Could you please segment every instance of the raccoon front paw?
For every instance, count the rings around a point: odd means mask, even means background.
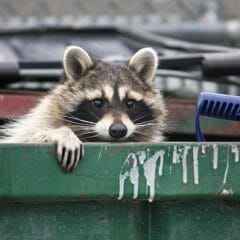
[[[61,130],[61,134],[60,132],[58,132],[56,141],[57,143],[57,153],[58,161],[60,162],[61,166],[65,172],[70,172],[74,170],[82,158],[84,154],[84,148],[83,144],[79,139],[70,129],[63,127],[58,130],[62,129]]]
[[[71,141],[67,141],[63,140],[64,141],[59,141],[57,145],[57,153],[58,159],[64,171],[69,172],[70,172],[75,169],[79,162],[82,158],[84,154],[84,150],[83,143],[78,139],[71,139]]]

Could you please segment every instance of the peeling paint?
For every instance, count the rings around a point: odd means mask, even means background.
[[[119,195],[118,200],[122,199],[123,197],[124,191],[124,187],[125,181],[129,175],[129,172],[126,172],[123,174],[120,173],[119,180]]]
[[[236,154],[235,155],[235,162],[239,162],[239,149],[237,145],[232,145],[231,149],[232,153]]]
[[[164,151],[160,151],[160,161],[158,175],[161,176],[162,176],[163,172],[164,157],[165,152]]]
[[[139,158],[139,159],[141,166],[144,162],[147,156],[146,152],[144,151],[139,151],[137,154]]]
[[[216,170],[218,167],[218,147],[215,143],[213,146],[213,168]]]
[[[223,184],[225,184],[227,180],[229,165],[229,153],[228,151],[227,163],[226,161],[226,166],[224,174]]]
[[[161,154],[160,150],[159,152],[158,150],[153,156],[146,160],[146,161],[143,166],[144,170],[144,175],[146,179],[146,183],[149,188],[149,202],[152,202],[154,198],[155,192],[155,184],[156,166],[156,162],[159,157]]]
[[[136,199],[139,194],[139,188],[140,180],[144,179],[149,202],[153,201],[155,196],[156,186],[161,187],[161,177],[165,174],[169,175],[173,177],[173,170],[180,167],[180,171],[182,171],[182,181],[184,184],[188,183],[190,177],[189,172],[190,167],[192,166],[193,170],[193,181],[195,185],[199,184],[201,180],[199,174],[199,156],[203,158],[207,157],[212,163],[213,169],[216,170],[220,167],[222,168],[222,161],[220,166],[218,161],[224,156],[219,156],[219,148],[217,144],[209,145],[190,145],[183,145],[185,146],[174,145],[173,148],[164,150],[162,149],[158,149],[154,152],[147,149],[130,153],[127,156],[122,167],[119,177],[119,195],[118,199],[122,199],[124,194],[124,188],[125,184],[130,184],[133,188],[133,198]],[[237,144],[229,146],[227,155],[223,158],[226,164],[223,177],[222,175],[222,184],[227,184],[230,166],[230,161],[232,158],[235,162],[239,162],[239,148]],[[207,147],[212,147],[212,156],[209,158],[206,154]],[[231,194],[232,189],[228,190],[224,189],[222,195]],[[188,166],[189,154],[192,156],[193,164]],[[168,159],[172,162],[169,166],[165,163],[166,159]],[[188,153],[191,149],[192,153]],[[172,159],[168,158],[172,155]],[[168,153],[172,150],[171,154]]]
[[[149,189],[149,201],[152,202],[154,198],[155,192],[155,183],[156,171],[157,161],[159,158],[159,164],[158,175],[162,176],[163,172],[164,159],[165,151],[161,150],[156,151],[150,158],[149,155],[149,149],[146,151],[139,151],[136,153],[129,153],[125,161],[120,174],[119,177],[119,195],[118,199],[122,199],[123,198],[125,182],[127,178],[129,178],[131,183],[133,186],[133,197],[134,199],[138,197],[139,179],[139,167],[141,166],[143,167],[144,175],[146,182],[147,189]]]
[[[204,155],[206,154],[206,145],[202,145],[201,150],[201,154]]]
[[[177,151],[177,147],[175,144],[173,151],[173,155],[172,160],[173,164],[176,164],[178,161],[178,155]]]
[[[136,184],[136,177],[137,179],[138,180],[138,176],[137,174],[138,168],[136,171],[137,163],[137,159],[135,153],[129,153],[124,163],[124,164],[119,176],[119,196],[118,198],[119,200],[123,198],[125,182],[128,177],[130,177],[130,180],[134,187],[134,196],[132,197],[136,198],[135,197],[138,193],[139,192],[135,193],[136,189],[138,190],[138,181],[137,182]],[[130,165],[131,167],[131,169],[124,172],[123,168]],[[132,170],[133,169],[135,170]]]
[[[195,184],[199,184],[199,176],[198,161],[198,155],[199,147],[197,146],[193,146],[193,168],[194,178],[194,182]]]
[[[133,185],[134,191],[133,199],[134,198],[135,200],[138,196],[138,191],[139,177],[139,173],[137,164],[137,160],[134,160],[134,162],[133,166],[130,171],[130,180]]]
[[[185,146],[183,151],[182,160],[182,173],[183,183],[187,183],[188,179],[186,178],[188,178],[187,171],[187,157],[188,151],[190,148],[190,146]]]

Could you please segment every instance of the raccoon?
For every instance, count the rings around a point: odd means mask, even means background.
[[[131,57],[127,63],[106,63],[100,60],[93,58],[83,49],[77,46],[71,46],[66,48],[63,59],[63,66],[64,68],[63,79],[49,94],[42,98],[38,104],[26,115],[7,125],[1,130],[5,137],[1,139],[1,143],[21,143],[25,142],[34,143],[57,143],[57,158],[64,171],[71,171],[75,169],[84,154],[83,142],[158,142],[163,141],[163,133],[165,129],[166,108],[162,95],[154,85],[154,79],[158,62],[158,58],[156,52],[151,48],[144,48],[139,50]]]

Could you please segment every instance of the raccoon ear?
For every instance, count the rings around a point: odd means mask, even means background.
[[[132,70],[136,72],[139,77],[140,78],[146,82],[150,84],[152,84],[153,81],[155,76],[158,64],[158,57],[156,51],[151,48],[145,48],[141,49],[132,56],[128,63],[128,67]]]
[[[91,58],[87,52],[83,49],[79,47],[75,46],[69,46],[71,47],[67,47],[64,53],[63,62],[64,69],[67,77],[69,79],[77,80],[87,72],[87,70],[93,66],[93,62]]]

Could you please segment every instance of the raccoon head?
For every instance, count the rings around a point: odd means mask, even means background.
[[[160,93],[154,86],[154,79],[157,67],[158,59],[156,52],[150,48],[143,48],[133,55],[127,63],[120,63],[108,64],[96,59],[92,59],[86,51],[79,47],[71,46],[66,49],[64,56],[63,63],[65,76],[64,87],[61,94],[61,106],[64,122],[64,124],[71,128],[82,141],[137,141],[154,142],[162,140],[162,133],[165,127],[165,118],[166,112],[164,102]]]

